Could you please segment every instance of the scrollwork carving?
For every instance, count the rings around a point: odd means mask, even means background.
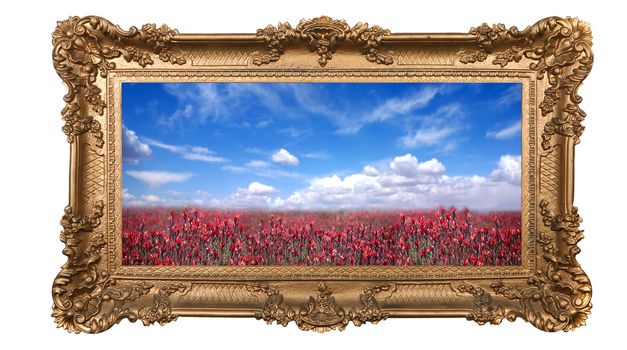
[[[481,288],[462,283],[458,290],[475,295],[475,309],[467,318],[482,324],[489,322],[497,325],[505,317],[512,322],[519,317],[529,322],[539,329],[546,331],[568,331],[583,325],[591,310],[591,299],[592,291],[589,279],[576,260],[576,256],[580,250],[576,245],[584,236],[579,227],[581,220],[576,207],[566,214],[553,215],[548,208],[548,201],[542,200],[540,205],[543,224],[550,229],[550,232],[541,233],[538,242],[542,249],[545,266],[537,270],[533,276],[528,279],[526,286],[508,285],[501,280],[492,283],[491,287],[495,294],[518,302],[518,308],[505,308],[492,301],[490,295]]]
[[[388,319],[390,313],[381,311],[378,301],[376,299],[376,295],[381,292],[390,290],[391,285],[384,283],[364,290],[362,294],[360,294],[360,300],[362,307],[356,310],[352,309],[349,315],[349,317],[356,326],[360,326],[365,323],[368,322],[375,324],[382,320]]]
[[[70,206],[66,207],[61,222],[63,229],[59,238],[66,244],[63,253],[69,258],[53,282],[52,294],[53,298],[53,316],[58,326],[75,333],[83,332],[98,333],[108,329],[125,318],[134,323],[139,318],[146,326],[155,322],[163,324],[175,319],[176,315],[171,314],[169,296],[176,291],[183,291],[187,288],[181,284],[168,285],[158,288],[154,300],[154,305],[139,308],[137,303],[133,303],[143,296],[148,294],[156,287],[149,282],[129,283],[122,283],[110,278],[106,271],[101,271],[98,264],[101,260],[101,251],[107,245],[102,233],[94,233],[94,229],[100,225],[103,214],[104,205],[102,201],[95,202],[93,213],[87,217],[77,215]]]
[[[551,116],[551,120],[546,124],[542,138],[542,147],[546,150],[551,149],[551,136],[558,134],[573,138],[577,144],[584,128],[581,124],[586,114],[578,107],[582,99],[577,93],[582,82],[590,72],[593,63],[592,42],[592,35],[588,24],[575,18],[548,17],[521,31],[514,27],[507,29],[502,23],[491,26],[485,23],[478,27],[472,28],[469,33],[476,37],[479,49],[471,52],[464,52],[460,57],[461,63],[472,63],[485,61],[489,55],[493,55],[492,63],[504,67],[511,62],[518,62],[525,57],[532,61],[528,68],[537,71],[538,79],[548,78],[548,86],[544,93],[544,99],[538,104],[543,116]],[[565,107],[556,109],[559,99],[568,96],[568,101],[563,101]],[[499,47],[507,47],[500,51]]]
[[[302,308],[299,313],[299,317],[295,320],[299,328],[303,330],[314,330],[318,332],[324,332],[336,329],[343,330],[350,321],[349,316],[345,310],[337,306],[335,299],[332,295],[333,293],[324,282],[320,282],[316,295],[310,297],[305,308]]]
[[[343,330],[352,321],[355,326],[360,326],[367,322],[376,323],[387,318],[390,314],[381,310],[376,299],[376,294],[390,289],[390,284],[381,284],[365,289],[360,295],[361,308],[347,310],[337,305],[332,291],[325,282],[320,282],[316,294],[309,297],[306,305],[297,312],[291,307],[285,305],[283,296],[278,288],[269,285],[257,284],[247,286],[248,291],[255,294],[265,294],[267,298],[261,311],[255,312],[255,317],[271,324],[275,321],[281,325],[286,326],[293,320],[301,330],[310,330],[320,332],[324,332],[332,330]]]
[[[503,306],[493,305],[491,294],[484,289],[464,282],[457,287],[458,291],[473,295],[474,299],[474,305],[472,313],[467,315],[467,320],[472,320],[481,325],[488,323],[496,325],[500,324],[505,316]]]
[[[519,314],[536,327],[546,331],[571,330],[577,327],[584,325],[592,307],[591,300],[592,289],[589,279],[576,260],[576,256],[580,251],[576,244],[583,238],[583,231],[579,229],[581,219],[575,206],[570,212],[554,216],[548,209],[548,202],[542,199],[540,206],[544,225],[550,228],[552,233],[542,233],[538,242],[542,248],[546,265],[544,269],[540,269],[528,280],[529,288],[522,288],[507,286],[501,281],[495,283],[491,286],[495,292],[509,299],[519,301],[521,308]]]
[[[177,319],[178,315],[172,314],[171,309],[170,296],[177,292],[181,293],[187,291],[188,287],[185,285],[179,283],[177,284],[170,284],[158,289],[157,293],[153,297],[153,304],[139,309],[137,315],[144,325],[147,326],[157,322],[162,325]]]
[[[283,305],[283,297],[278,288],[267,285],[256,284],[247,286],[247,289],[252,293],[260,293],[265,294],[267,298],[262,310],[255,313],[255,318],[265,320],[268,324],[272,324],[275,320],[279,325],[287,326],[289,322],[295,319],[295,312],[289,308],[286,309]]]
[[[142,67],[153,64],[152,54],[157,55],[161,61],[180,65],[186,63],[186,59],[171,51],[169,43],[178,32],[165,25],[158,27],[154,24],[146,24],[139,29],[133,26],[127,31],[103,18],[95,16],[79,17],[74,16],[62,21],[57,22],[57,26],[52,35],[54,68],[67,86],[68,91],[64,98],[66,105],[61,113],[65,124],[62,129],[69,142],[73,142],[77,136],[89,131],[94,135],[96,146],[101,148],[104,142],[100,124],[91,113],[102,115],[107,105],[101,96],[101,90],[95,83],[98,76],[106,77],[108,72],[116,67],[113,59],[122,57],[128,62],[135,62]],[[90,107],[91,111],[82,110],[78,107],[82,101]]]
[[[257,36],[264,39],[268,46],[269,51],[265,53],[255,52],[252,61],[256,66],[278,61],[284,50],[284,46],[291,41],[298,40],[306,41],[310,51],[317,53],[319,57],[318,61],[321,67],[325,67],[335,52],[338,42],[347,40],[362,45],[361,52],[369,62],[387,65],[393,64],[393,57],[389,54],[381,53],[379,47],[383,37],[390,34],[389,30],[376,26],[369,27],[367,23],[358,23],[351,28],[344,20],[336,20],[326,16],[322,16],[307,20],[302,19],[294,29],[289,23],[279,23],[277,27],[270,25],[257,31]]]

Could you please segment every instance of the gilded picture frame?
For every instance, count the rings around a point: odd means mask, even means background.
[[[145,325],[167,323],[181,316],[246,316],[285,326],[293,322],[302,330],[342,330],[349,324],[377,323],[389,317],[463,317],[481,324],[496,324],[521,318],[543,331],[568,331],[583,325],[591,309],[591,283],[576,259],[583,234],[580,228],[581,219],[573,202],[574,147],[579,143],[586,114],[579,107],[582,98],[576,93],[593,66],[590,25],[576,18],[547,17],[522,30],[501,24],[472,27],[468,33],[393,33],[381,27],[360,23],[354,25],[324,16],[300,21],[296,27],[286,23],[269,25],[253,34],[183,34],[165,25],[148,24],[126,30],[100,17],[86,16],[59,21],[53,35],[53,66],[67,87],[62,129],[70,145],[69,203],[61,219],[61,238],[67,260],[52,284],[53,314],[56,324],[70,332],[99,333],[126,319],[132,322],[139,320]],[[300,266],[262,267],[199,266],[149,267],[121,265],[121,82],[140,82],[327,81],[514,82],[523,84],[522,168],[523,260],[522,266],[411,266],[344,266],[340,267]]]

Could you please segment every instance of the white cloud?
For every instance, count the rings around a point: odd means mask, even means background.
[[[149,194],[138,196],[134,195],[129,192],[127,188],[123,188],[122,192],[123,206],[128,207],[145,207],[165,205],[166,201],[158,196],[154,194]]]
[[[412,155],[408,153],[407,155],[395,157],[393,161],[390,164],[390,168],[396,173],[403,176],[410,177],[417,175],[419,171],[418,163],[417,158]]]
[[[226,165],[222,167],[222,170],[232,173],[240,174],[245,173],[255,174],[253,175],[260,176],[270,178],[279,178],[283,177],[288,178],[299,178],[303,177],[303,174],[296,172],[287,171],[279,168],[267,162],[259,160],[252,160],[242,166],[234,165]]]
[[[468,176],[449,176],[445,174],[446,167],[436,158],[421,162],[411,154],[394,157],[385,169],[369,165],[365,166],[361,173],[355,173],[342,177],[335,175],[312,179],[307,187],[296,191],[285,197],[277,197],[267,202],[270,208],[293,209],[350,209],[411,208],[415,209],[435,207],[439,205],[465,207],[477,210],[503,210],[520,208],[520,157],[506,155],[502,157],[497,167],[488,178],[476,175]]]
[[[245,189],[239,189],[238,192],[257,196],[260,195],[265,195],[272,194],[278,192],[278,190],[271,186],[260,183],[256,181],[255,181],[251,183],[250,183],[248,187]]]
[[[168,117],[161,121],[170,125],[184,121],[191,121],[202,124],[209,118],[218,119],[226,112],[223,96],[219,93],[216,84],[197,84],[175,83],[164,84],[165,91],[176,98],[179,103],[179,107]]]
[[[511,138],[515,136],[520,135],[521,129],[521,121],[517,121],[502,129],[494,131],[488,131],[485,136],[488,137],[498,139],[506,139]]]
[[[272,154],[271,158],[274,162],[287,165],[295,166],[299,165],[299,161],[298,158],[293,155],[288,151],[283,148],[278,151],[273,154]]]
[[[236,192],[220,200],[214,201],[214,206],[229,208],[270,208],[273,202],[271,195],[279,192],[279,190],[271,186],[254,181],[245,188],[238,188]]]
[[[256,168],[266,168],[270,166],[270,163],[260,160],[253,160],[247,163],[246,164],[247,167]]]
[[[301,156],[305,158],[316,159],[328,159],[331,157],[328,153],[320,151],[316,151],[312,152],[309,152],[301,154]]]
[[[249,168],[242,166],[226,165],[222,167],[222,171],[223,170],[233,173],[240,173],[249,172],[250,170]]]
[[[362,171],[363,174],[370,176],[375,176],[379,175],[379,171],[374,167],[369,165],[365,165]]]
[[[261,155],[266,155],[271,152],[268,152],[264,150],[263,149],[250,147],[251,148],[245,148],[245,151],[252,154]]]
[[[402,97],[396,97],[388,99],[379,105],[371,109],[371,112],[367,113],[363,116],[347,118],[339,118],[342,124],[339,133],[352,134],[359,132],[365,126],[372,123],[390,121],[401,116],[405,116],[410,113],[427,106],[438,93],[444,92],[445,88],[441,86],[433,86],[429,85],[424,87],[417,91]]]
[[[168,151],[176,154],[180,154],[184,159],[197,161],[210,162],[226,162],[229,161],[225,158],[217,156],[214,152],[204,147],[195,146],[177,145],[172,145],[168,144],[155,140],[150,139],[146,139],[145,142],[150,145],[159,148],[164,149]]]
[[[132,200],[136,198],[133,194],[129,193],[128,189],[123,187],[122,194],[123,201],[128,201]]]
[[[306,128],[286,127],[287,128],[278,129],[277,132],[287,136],[291,138],[297,139],[301,139],[311,135],[314,134],[312,130]]]
[[[235,110],[242,111],[251,108],[251,100],[262,105],[278,114],[282,114],[286,108],[278,91],[283,89],[281,84],[237,83],[170,83],[164,85],[165,91],[176,98],[178,105],[177,109],[169,116],[162,118],[161,122],[170,126],[183,123],[192,124],[203,124],[208,121],[217,122],[232,126],[242,126],[249,121],[242,120],[238,115],[242,113],[234,113]],[[265,127],[272,121],[265,119],[259,127]]]
[[[150,194],[142,197],[146,202],[153,203],[159,203],[163,202],[163,200],[157,196],[152,194]]]
[[[392,98],[387,100],[381,105],[375,108],[372,113],[368,115],[365,119],[366,122],[379,122],[388,120],[400,114],[405,114],[417,109],[426,107],[439,91],[438,87],[428,86],[408,96],[401,98]]]
[[[426,161],[419,164],[419,169],[427,173],[438,174],[444,173],[445,172],[445,168],[443,164],[433,157],[431,160]]]
[[[490,176],[493,180],[500,181],[506,181],[513,184],[520,184],[521,180],[521,156],[504,155],[500,157],[497,169],[493,170]]]
[[[428,115],[420,116],[416,118],[419,122],[419,126],[417,129],[409,128],[404,136],[399,139],[400,145],[406,148],[416,148],[425,146],[438,147],[443,151],[448,151],[455,147],[455,140],[451,140],[450,136],[462,129],[461,119],[467,114],[458,103],[451,104],[442,106],[433,113]]]
[[[126,174],[130,176],[146,183],[152,187],[155,188],[168,183],[172,183],[185,182],[194,175],[191,173],[182,173],[162,171],[127,171]]]
[[[206,191],[198,190],[191,192],[182,192],[174,190],[168,190],[157,194],[155,193],[150,193],[142,195],[134,195],[129,193],[127,189],[123,189],[123,206],[128,207],[175,207],[196,206],[216,208],[225,207],[224,200],[216,198]]]
[[[431,146],[439,144],[450,135],[456,131],[456,129],[449,127],[445,127],[440,129],[436,128],[429,128],[416,130],[413,134],[402,137],[401,140],[403,146],[409,148],[415,148],[421,146]]]
[[[265,128],[274,122],[272,121],[274,120],[266,118],[258,121],[255,125],[256,128],[261,129]]]
[[[123,189],[124,205],[182,205],[189,204],[220,208],[238,208],[315,210],[346,209],[430,209],[441,205],[446,206],[467,207],[474,210],[519,210],[521,203],[521,156],[502,155],[495,169],[487,176],[450,176],[445,174],[446,168],[439,160],[435,158],[421,162],[413,154],[405,154],[394,158],[385,165],[366,165],[361,172],[341,176],[337,174],[311,179],[306,187],[279,197],[279,189],[270,185],[254,181],[224,197],[217,198],[204,191],[197,191],[193,193],[149,194],[135,197]]]
[[[521,84],[515,84],[502,92],[502,94],[498,97],[494,103],[495,107],[505,107],[515,103],[521,104],[522,92]]]
[[[152,155],[152,151],[149,146],[149,145],[142,142],[140,140],[134,131],[129,129],[124,125],[122,125],[122,157],[123,163],[128,164],[136,164],[142,159],[148,158]]]
[[[342,103],[329,103],[331,96],[325,88],[310,84],[276,83],[271,84],[249,83],[179,83],[165,84],[165,90],[177,99],[177,110],[168,116],[161,118],[161,122],[171,127],[177,124],[184,125],[203,124],[208,121],[221,123],[223,125],[240,127],[247,123],[263,129],[275,121],[271,118],[294,119],[303,119],[302,111],[326,118],[336,126],[338,133],[354,134],[366,125],[377,122],[389,122],[400,117],[411,117],[409,114],[425,107],[439,94],[443,94],[453,89],[450,85],[425,85],[404,96],[390,98],[381,102],[375,101],[356,110],[347,110]],[[312,130],[292,127],[275,130],[291,137],[299,138],[310,135]],[[274,117],[263,116],[252,124],[249,120],[243,120],[241,116],[249,116],[251,112],[258,110],[257,105],[268,109]]]

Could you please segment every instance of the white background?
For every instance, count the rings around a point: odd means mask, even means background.
[[[2,3],[2,50],[0,54],[2,71],[1,184],[2,283],[0,305],[3,343],[13,343],[15,348],[37,345],[76,348],[150,347],[182,349],[191,346],[203,348],[298,347],[312,348],[357,347],[392,347],[404,345],[410,348],[476,346],[519,348],[564,346],[568,348],[591,347],[619,340],[618,328],[624,313],[624,273],[619,273],[625,246],[625,194],[622,167],[625,147],[624,68],[624,29],[619,9],[600,1],[469,1],[457,2],[436,0],[404,3],[392,1],[291,1],[284,3],[265,1],[203,1],[193,7],[186,1],[149,2],[105,0],[91,3],[85,0],[33,3],[23,1]],[[351,325],[343,332],[320,334],[299,331],[292,323],[286,328],[251,319],[203,318],[183,318],[166,326],[145,327],[125,321],[100,335],[74,335],[56,328],[51,317],[51,283],[64,261],[58,236],[60,218],[67,199],[68,145],[61,131],[62,122],[60,117],[65,89],[53,68],[51,57],[51,34],[57,21],[72,15],[92,15],[103,16],[124,28],[149,22],[164,23],[183,32],[251,32],[270,23],[288,21],[295,26],[302,17],[310,18],[323,14],[346,20],[351,25],[359,21],[377,24],[396,32],[463,32],[484,22],[501,22],[521,28],[549,15],[577,16],[591,23],[595,56],[594,68],[579,92],[584,98],[582,108],[588,113],[582,143],[577,146],[576,199],[586,232],[579,260],[592,280],[594,307],[587,326],[568,333],[544,333],[521,321],[495,326],[479,326],[463,319],[392,319],[358,328]]]

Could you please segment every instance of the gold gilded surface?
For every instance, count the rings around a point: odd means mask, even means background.
[[[585,113],[581,110],[578,89],[592,68],[591,33],[588,24],[575,18],[548,17],[522,30],[484,24],[465,33],[393,33],[381,27],[360,23],[350,26],[344,21],[323,16],[301,21],[295,28],[285,22],[259,29],[256,34],[183,34],[165,25],[150,24],[125,30],[100,17],[90,16],[59,20],[53,34],[53,66],[67,87],[62,114],[64,136],[70,141],[70,202],[63,212],[61,237],[67,260],[52,284],[53,316],[58,326],[72,332],[99,333],[126,319],[147,325],[168,323],[180,316],[248,316],[284,325],[294,322],[300,329],[317,331],[342,330],[351,322],[357,326],[367,322],[375,323],[390,317],[464,317],[482,324],[520,318],[545,331],[568,331],[584,324],[591,308],[591,283],[575,258],[580,251],[577,244],[583,237],[579,214],[573,204],[574,148],[582,136]],[[459,266],[247,267],[211,266],[151,267],[121,266],[121,83],[146,81],[173,82],[263,81],[517,82],[523,86],[522,169],[523,264],[515,267],[463,267]]]

